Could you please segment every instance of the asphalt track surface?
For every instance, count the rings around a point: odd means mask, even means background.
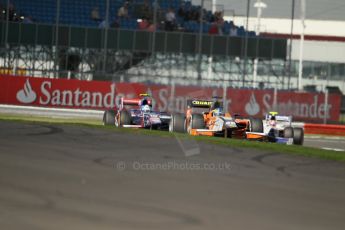
[[[10,230],[15,229],[37,230],[58,229],[88,230],[119,229],[262,229],[267,230],[290,229],[345,229],[345,164],[335,162],[276,153],[227,147],[181,140],[174,138],[141,135],[101,129],[75,126],[32,124],[0,121],[0,229]],[[186,156],[199,151],[200,155]]]
[[[343,151],[345,151],[345,137],[340,137],[326,136],[314,135],[312,136],[307,136],[305,137],[304,146],[308,146],[317,148],[326,149],[333,149]]]

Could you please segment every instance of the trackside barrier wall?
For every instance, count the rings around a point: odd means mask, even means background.
[[[223,97],[224,109],[234,114],[239,114],[243,116],[263,118],[266,113],[272,111],[277,111],[283,114],[292,115],[295,121],[302,121],[310,123],[317,122],[323,122],[325,115],[328,121],[339,121],[341,96],[338,94],[330,94],[328,104],[325,104],[325,99],[324,94],[312,93],[299,93],[288,91],[279,91],[275,94],[273,90],[263,90],[241,89],[224,87],[220,88],[212,87],[185,86],[173,85],[149,85],[138,83],[112,82],[106,81],[87,81],[28,77],[0,75],[0,104],[38,106],[42,107],[84,109],[102,110],[115,108],[119,105],[121,97],[133,98],[137,97],[140,93],[148,93],[154,97],[153,105],[154,109],[162,111],[175,112],[184,112],[186,107],[186,103],[188,99],[209,99],[215,96]]]
[[[330,135],[341,136],[345,136],[345,126],[343,125],[333,125],[315,124],[306,124],[308,123],[304,124],[304,129],[306,134],[317,134]]]

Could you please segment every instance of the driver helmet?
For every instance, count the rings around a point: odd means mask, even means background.
[[[277,123],[275,115],[272,115],[269,121],[269,125],[275,127]]]
[[[141,107],[141,111],[146,112],[150,112],[151,110],[150,106],[147,104],[146,105],[142,105]]]
[[[223,112],[221,107],[221,103],[219,101],[215,101],[215,103],[214,101],[211,107],[212,111],[213,111],[214,115],[218,116],[219,115]]]
[[[221,105],[219,101],[214,101],[212,104],[211,109],[214,110],[221,107]]]
[[[141,104],[142,106],[147,105],[148,105],[148,101],[145,97],[141,102]]]
[[[218,116],[222,114],[222,108],[220,107],[216,108],[213,110],[214,115]]]
[[[149,104],[147,99],[145,97],[142,101],[141,106],[141,111],[146,112],[150,112],[151,110],[151,108]]]

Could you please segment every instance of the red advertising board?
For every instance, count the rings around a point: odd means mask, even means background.
[[[61,79],[56,79],[10,76],[0,75],[0,104],[23,105],[63,108],[92,109],[101,110],[117,107],[121,97],[133,98],[137,97],[141,93],[149,93],[154,97],[153,105],[156,110],[165,111],[172,111],[183,112],[186,107],[186,101],[193,98],[204,99],[209,99],[213,96],[223,97],[225,102],[224,107],[233,114],[236,113],[245,116],[263,117],[265,113],[274,110],[286,115],[292,115],[294,120],[313,121],[322,121],[326,115],[328,120],[336,121],[339,119],[341,98],[341,95],[329,95],[328,103],[326,106],[324,94],[300,93],[285,91],[262,90],[236,89],[228,88],[224,93],[222,88],[203,88],[195,86],[176,86],[148,85],[137,83],[120,83],[100,81],[85,81]]]
[[[262,117],[267,113],[271,111],[276,111],[284,115],[289,115],[293,116],[295,120],[314,122],[323,121],[324,117],[326,116],[328,120],[339,121],[341,100],[341,96],[337,94],[333,94],[329,95],[327,106],[325,103],[325,95],[320,93],[305,93],[285,91],[277,91],[275,95],[274,90],[253,90],[229,89],[227,94],[230,101],[230,105],[229,110],[233,112],[237,111],[241,114],[258,117]]]
[[[146,90],[144,85],[129,83],[117,83],[98,81],[91,81],[93,82],[75,80],[42,78],[5,76],[0,76],[0,104],[25,105],[51,107],[66,108],[89,109],[96,109],[103,110],[109,108],[114,108],[120,97],[125,95],[131,97],[133,97]]]

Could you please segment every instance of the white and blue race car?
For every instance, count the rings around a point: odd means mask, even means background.
[[[303,128],[299,127],[292,127],[292,117],[290,116],[281,116],[276,112],[271,112],[267,114],[266,114],[264,122],[263,120],[264,128],[264,132],[267,136],[269,141],[279,143],[288,144],[303,145],[304,139],[304,132]]]

